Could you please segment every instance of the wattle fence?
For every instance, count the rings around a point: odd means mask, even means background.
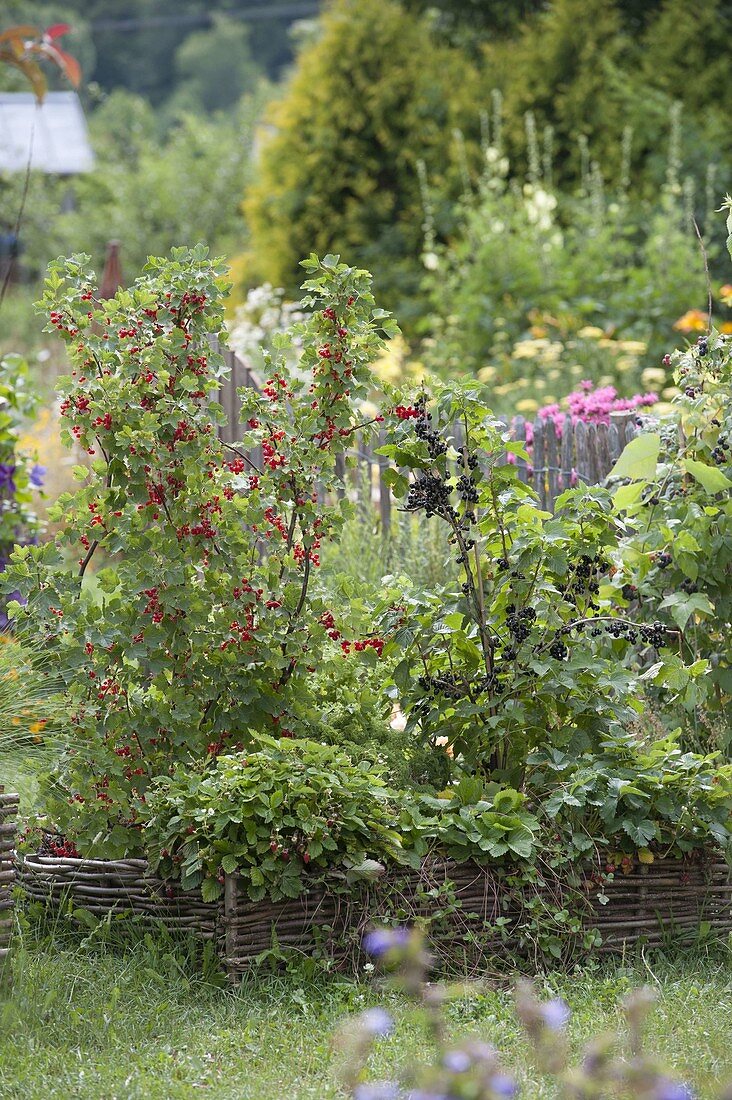
[[[552,418],[534,420],[530,432],[532,460],[530,465],[523,459],[515,460],[520,480],[534,488],[544,509],[553,511],[558,497],[564,489],[575,483],[598,484],[603,482],[625,446],[636,434],[636,411],[610,412],[609,424],[574,423],[568,414],[559,432]],[[375,453],[386,442],[383,431],[368,436],[355,433],[348,464],[342,455],[337,467],[344,484],[338,495],[347,496],[359,505],[371,506],[378,511],[383,534],[389,533],[392,515],[392,498],[383,474],[393,466],[389,459]],[[218,399],[226,414],[227,422],[220,428],[219,437],[226,443],[236,443],[241,437],[239,387],[260,389],[260,381],[255,372],[232,351],[221,346],[221,350],[229,370],[228,378],[221,387]],[[513,440],[526,440],[528,423],[518,415],[509,425]],[[455,436],[458,446],[462,428],[456,424]]]

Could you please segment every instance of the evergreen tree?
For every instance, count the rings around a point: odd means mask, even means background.
[[[463,54],[435,42],[425,21],[405,11],[395,0],[336,0],[323,17],[320,36],[303,50],[284,96],[270,114],[274,132],[263,146],[257,184],[250,190],[245,206],[251,230],[256,269],[252,276],[294,289],[302,282],[297,262],[307,253],[335,251],[373,271],[379,299],[408,323],[411,303],[419,285],[423,214],[417,162],[423,159],[431,182],[444,197],[446,207],[459,191],[466,157],[477,159],[477,144],[456,140],[455,129],[479,131],[478,75]]]

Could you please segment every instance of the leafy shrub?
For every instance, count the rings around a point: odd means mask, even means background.
[[[356,877],[378,873],[378,858],[405,859],[399,832],[395,827],[395,797],[386,787],[369,760],[356,764],[338,749],[307,740],[259,738],[247,754],[220,756],[213,770],[187,772],[181,768],[172,778],[162,777],[148,794],[146,840],[153,865],[167,876],[180,876],[182,889],[192,889],[201,884],[205,901],[221,894],[225,873],[237,871],[246,882],[251,899],[297,897],[319,871],[339,869]]]
[[[16,550],[5,583],[30,601],[16,612],[55,650],[66,681],[66,703],[75,737],[84,743],[84,752],[67,754],[61,769],[58,823],[81,850],[117,856],[139,846],[137,815],[152,777],[248,741],[251,731],[283,731],[324,644],[341,635],[328,605],[309,590],[320,545],[339,530],[341,512],[318,504],[315,482],[332,485],[336,457],[358,424],[354,404],[370,382],[368,362],[382,344],[377,330],[389,320],[374,308],[367,274],[338,264],[334,257],[308,261],[307,306],[315,310],[301,331],[303,349],[297,379],[289,379],[281,362],[262,392],[243,396],[249,436],[227,456],[213,429],[223,414],[209,401],[223,372],[221,358],[210,351],[209,334],[221,330],[225,286],[219,269],[200,246],[192,252],[176,249],[171,260],[152,260],[141,279],[110,302],[99,302],[85,259],[51,266],[44,305],[68,346],[75,372],[62,383],[65,442],[77,441],[92,456],[92,468],[78,467],[81,488],[61,498],[54,514],[60,526],[54,543]],[[108,562],[90,587],[85,580],[91,560],[103,553]],[[363,644],[375,656],[382,644],[373,637]],[[260,447],[260,465],[247,456]]]
[[[174,245],[193,246],[203,238],[215,252],[233,253],[240,246],[244,225],[240,210],[241,194],[249,178],[254,125],[265,96],[246,97],[232,116],[206,118],[190,113],[183,114],[164,137],[158,133],[155,116],[145,100],[116,91],[90,117],[90,132],[96,160],[93,170],[68,179],[33,172],[22,226],[23,262],[30,274],[40,276],[52,258],[82,251],[101,261],[109,239],[120,239],[123,273],[128,280],[140,273],[149,255],[166,255]],[[19,207],[24,182],[19,174],[3,183],[3,203],[13,210]]]
[[[409,789],[416,784],[444,784],[448,777],[448,760],[444,753],[434,753],[414,731],[405,730],[402,714],[392,714],[392,703],[385,693],[385,679],[388,675],[388,663],[383,659],[371,666],[350,659],[339,652],[335,657],[325,661],[311,679],[307,696],[303,696],[296,726],[299,736],[338,747],[357,760],[367,758],[375,761],[388,783],[397,789]]]
[[[630,603],[639,602],[644,616],[657,618],[680,632],[681,650],[687,660],[702,662],[707,674],[698,680],[696,694],[691,697],[690,724],[701,744],[710,741],[704,730],[705,714],[722,718],[723,742],[718,747],[728,747],[732,709],[732,669],[729,642],[732,619],[732,369],[732,338],[713,332],[700,338],[689,351],[671,356],[680,390],[671,414],[648,426],[647,432],[636,441],[637,458],[620,471],[628,482],[615,492],[615,505],[625,521],[627,533],[620,547],[620,568],[613,581]]]
[[[390,482],[406,508],[443,527],[447,553],[454,554],[463,579],[432,590],[396,587],[388,591],[379,609],[386,656],[395,661],[393,692],[408,716],[408,728],[419,727],[430,742],[443,737],[466,768],[520,786],[527,751],[546,744],[576,752],[597,746],[608,733],[622,729],[636,715],[636,677],[624,658],[640,642],[665,650],[667,639],[663,627],[639,627],[607,598],[617,534],[607,490],[597,487],[566,491],[560,496],[554,517],[538,508],[532,490],[521,483],[504,455],[521,451],[520,444],[506,443],[506,435],[482,402],[476,387],[444,388],[429,407],[424,396],[412,407],[403,407],[383,452],[412,474],[413,481],[394,470]],[[655,672],[682,665],[665,651]]]
[[[38,407],[39,399],[30,384],[28,364],[18,355],[8,355],[0,360],[0,570],[4,571],[15,544],[24,545],[37,542],[40,526],[33,507],[34,499],[43,485],[46,471],[19,445],[21,432],[25,428]],[[6,600],[0,606],[0,629],[6,629],[8,622],[5,606]]]
[[[665,141],[669,113],[675,103],[683,104],[683,146],[695,178],[701,182],[711,161],[723,177],[732,152],[720,104],[730,92],[732,78],[725,51],[729,35],[729,12],[722,0],[701,0],[692,8],[682,0],[636,3],[625,0],[556,0],[550,5],[541,5],[510,39],[489,42],[485,54],[491,85],[501,87],[506,101],[505,137],[512,156],[524,161],[530,158],[524,126],[525,112],[534,111],[539,128],[550,126],[558,177],[567,189],[574,187],[582,177],[582,153],[576,135],[586,136],[594,158],[613,181],[630,168],[636,192],[649,192],[663,180],[664,165],[659,150]],[[629,128],[632,132],[632,150],[624,169],[623,138]]]

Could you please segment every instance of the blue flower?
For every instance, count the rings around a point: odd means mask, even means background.
[[[44,484],[45,476],[47,472],[47,468],[36,463],[31,469],[29,475],[30,483],[37,488],[41,488]]]
[[[0,490],[7,489],[10,493],[14,493],[16,489],[15,481],[13,476],[16,470],[16,465],[4,463],[0,463]]]
[[[469,1055],[464,1050],[453,1050],[446,1053],[442,1060],[443,1067],[454,1073],[461,1073],[465,1072],[471,1067],[472,1061]]]
[[[366,952],[374,957],[379,958],[394,948],[404,947],[409,943],[411,936],[410,930],[403,928],[396,929],[377,929],[364,935],[363,947]]]
[[[357,1085],[353,1093],[353,1100],[400,1100],[401,1094],[397,1084],[394,1082],[384,1081],[382,1082],[364,1083]]]
[[[383,1037],[389,1035],[394,1029],[394,1021],[391,1015],[385,1009],[378,1007],[364,1011],[360,1016],[359,1021],[362,1027],[373,1036]]]
[[[540,1010],[541,1016],[546,1026],[551,1030],[561,1030],[566,1024],[570,1017],[570,1009],[564,1001],[558,998],[555,998],[540,1006]]]
[[[662,1078],[656,1084],[653,1096],[653,1100],[694,1100],[693,1094],[685,1084],[679,1082],[675,1082],[667,1078]]]
[[[489,1085],[490,1089],[494,1096],[505,1098],[514,1098],[517,1094],[517,1087],[513,1079],[507,1075],[498,1073],[490,1079]]]

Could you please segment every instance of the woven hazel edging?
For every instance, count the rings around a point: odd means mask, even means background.
[[[238,980],[261,954],[275,947],[308,956],[316,953],[345,968],[358,967],[361,934],[371,923],[427,921],[429,941],[438,959],[474,973],[501,958],[512,961],[519,944],[514,929],[522,915],[521,895],[506,887],[505,876],[488,867],[436,858],[427,859],[418,872],[395,872],[374,883],[344,891],[342,878],[334,889],[321,882],[296,899],[251,902],[238,875],[226,876],[223,902],[204,903],[197,894],[182,894],[176,887],[148,874],[145,860],[100,861],[34,855],[24,857],[17,879],[28,897],[55,905],[68,902],[101,918],[114,911],[152,919],[171,931],[188,931],[214,941],[231,982]],[[600,885],[587,879],[583,888],[565,890],[560,883],[540,887],[551,906],[580,912],[585,930],[597,930],[603,941],[594,951],[613,954],[640,942],[652,946],[693,942],[703,922],[716,937],[732,933],[732,880],[729,866],[715,855],[688,861],[660,860]],[[506,919],[502,928],[495,923],[498,917]],[[440,909],[445,916],[433,920]]]
[[[399,877],[398,885],[389,883],[389,876],[372,886],[363,887],[352,898],[320,888],[293,900],[251,903],[239,878],[227,875],[220,942],[229,979],[236,980],[273,944],[308,956],[316,950],[343,965],[357,965],[361,933],[371,924],[384,920],[429,920],[438,908],[446,911],[445,919],[428,928],[429,944],[438,958],[476,972],[497,959],[511,960],[518,942],[510,929],[521,918],[522,902],[490,867],[439,859],[426,861],[420,871]],[[729,865],[716,857],[693,861],[661,860],[605,882],[601,889],[588,878],[582,891],[575,891],[568,907],[582,912],[584,929],[600,933],[602,943],[592,951],[605,954],[616,953],[641,942],[649,946],[693,943],[703,922],[713,936],[722,937],[732,932],[732,879]],[[545,897],[559,908],[573,893],[556,893],[547,885]],[[495,926],[498,917],[507,918],[508,930]]]
[[[0,786],[0,971],[10,952],[10,940],[13,924],[13,889],[15,881],[15,853],[16,819],[18,810],[19,798],[17,794],[6,792]]]
[[[148,863],[142,859],[127,859],[112,861],[49,856],[34,854],[23,857],[18,873],[18,882],[29,899],[52,904],[70,904],[101,918],[112,912],[153,919],[170,931],[191,931],[205,939],[213,939],[217,930],[218,903],[204,903],[199,894],[183,894],[176,884],[169,884],[147,873]]]

